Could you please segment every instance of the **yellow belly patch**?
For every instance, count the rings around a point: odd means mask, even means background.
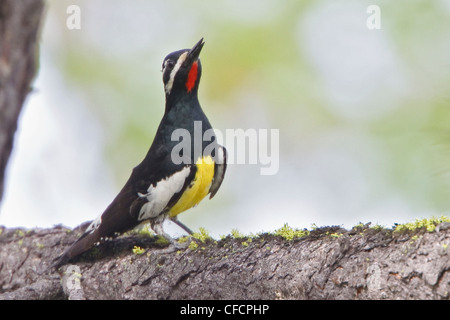
[[[214,173],[214,162],[211,156],[210,156],[200,158],[196,163],[197,169],[194,179],[184,192],[178,201],[169,211],[169,216],[173,217],[186,210],[191,208],[199,203],[208,193],[213,179]]]

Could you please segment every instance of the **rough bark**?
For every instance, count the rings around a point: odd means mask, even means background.
[[[320,228],[301,238],[288,241],[278,236],[264,234],[252,239],[244,238],[238,239],[230,237],[217,241],[210,240],[203,243],[197,240],[198,248],[175,251],[165,245],[159,244],[154,237],[135,234],[120,237],[97,246],[70,264],[62,267],[58,272],[45,272],[52,260],[74,241],[86,225],[73,231],[60,226],[50,229],[0,229],[0,299],[218,299],[449,299],[450,279],[450,232],[449,223],[444,223],[435,231],[417,230],[413,232],[395,232],[391,230],[362,227],[346,230],[335,227]],[[131,249],[136,245],[147,251],[139,255]]]
[[[14,136],[17,126],[17,121],[24,101],[30,89],[31,83],[35,75],[36,71],[38,51],[38,37],[43,9],[44,5],[43,0],[0,0],[0,201],[3,193],[6,166],[13,147]]]

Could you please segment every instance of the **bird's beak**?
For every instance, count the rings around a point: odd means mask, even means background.
[[[188,53],[188,55],[185,61],[186,64],[190,65],[198,59],[201,51],[203,47],[204,43],[203,38],[202,37],[193,47]]]

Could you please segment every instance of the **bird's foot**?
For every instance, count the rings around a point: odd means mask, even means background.
[[[174,252],[186,250],[189,246],[191,239],[190,237],[185,237],[181,238],[183,239],[182,241],[178,241],[174,239],[169,237],[170,238],[163,237],[169,242],[169,246],[164,248],[159,251],[159,253],[166,254],[174,253]],[[184,239],[187,238],[187,240]]]

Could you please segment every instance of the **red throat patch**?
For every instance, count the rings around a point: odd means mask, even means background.
[[[197,61],[193,63],[188,75],[186,83],[186,87],[188,92],[190,92],[194,87],[197,79],[198,73],[198,63]]]

